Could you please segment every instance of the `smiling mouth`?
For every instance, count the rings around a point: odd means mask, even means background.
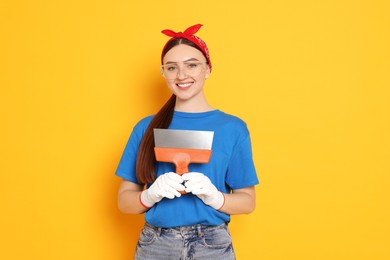
[[[176,85],[181,88],[188,88],[189,87],[194,83],[192,82],[188,83],[177,83]]]

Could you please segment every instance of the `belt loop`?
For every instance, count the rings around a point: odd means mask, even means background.
[[[161,234],[162,228],[160,227],[158,227],[156,231],[157,236],[159,237]]]
[[[201,237],[203,235],[202,230],[202,226],[201,225],[197,225],[197,232],[199,237]]]

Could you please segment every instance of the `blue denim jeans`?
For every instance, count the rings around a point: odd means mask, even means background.
[[[235,260],[235,255],[232,244],[232,240],[226,223],[218,226],[206,226],[200,225],[172,228],[160,228],[152,226],[146,223],[141,232],[137,246],[135,256],[135,260],[193,260],[197,259],[228,260]]]

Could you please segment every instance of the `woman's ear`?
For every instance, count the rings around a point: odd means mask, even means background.
[[[208,79],[211,73],[209,65],[207,65],[207,71],[206,69],[205,79]]]

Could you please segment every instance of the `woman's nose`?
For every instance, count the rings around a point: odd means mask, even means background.
[[[187,74],[184,68],[179,68],[178,71],[177,78],[180,79],[185,79],[187,76]]]

